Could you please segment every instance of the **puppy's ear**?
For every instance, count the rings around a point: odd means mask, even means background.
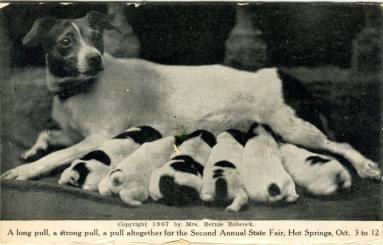
[[[102,31],[106,29],[109,30],[115,30],[120,33],[121,33],[121,31],[111,23],[108,17],[102,13],[95,11],[91,11],[87,13],[86,17],[88,21],[90,27],[94,29]]]
[[[28,47],[33,47],[40,46],[42,43],[47,34],[54,24],[56,20],[55,18],[51,17],[46,17],[44,18],[40,18],[36,20],[35,21],[31,29],[24,37],[22,41],[22,44]]]

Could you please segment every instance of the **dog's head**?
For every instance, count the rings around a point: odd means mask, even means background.
[[[77,19],[58,19],[50,17],[37,19],[34,23],[31,29],[22,40],[24,45],[30,47],[42,46],[46,52],[46,60],[49,71],[54,76],[62,79],[70,77],[79,80],[85,80],[96,76],[104,69],[103,56],[104,47],[103,46],[103,31],[106,29],[115,29],[106,16],[99,12],[91,11],[85,17]]]
[[[64,185],[70,185],[92,191],[98,189],[98,183],[106,174],[108,172],[111,161],[108,155],[104,152],[100,150],[96,150],[90,152],[84,156],[80,159],[74,160],[69,167],[64,170],[59,180],[59,184]]]

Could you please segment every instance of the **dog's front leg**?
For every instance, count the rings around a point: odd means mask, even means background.
[[[73,139],[68,136],[61,130],[45,130],[41,132],[37,138],[36,141],[32,147],[23,153],[22,152],[21,158],[25,160],[30,159],[36,156],[39,152],[40,151],[45,151],[47,150],[49,146],[69,146],[75,143]]]
[[[290,143],[313,149],[322,150],[337,154],[342,156],[350,162],[356,170],[360,177],[382,180],[381,172],[378,165],[372,161],[366,158],[360,153],[348,144],[344,143],[339,143],[329,140],[321,131],[311,124],[297,117],[292,109],[288,106],[284,106],[269,116],[265,121],[272,129],[276,133],[282,137],[285,140]]]
[[[82,156],[88,152],[97,148],[107,139],[104,137],[93,137],[91,136],[76,144],[65,149],[54,152],[34,162],[27,164],[21,165],[6,172],[0,178],[7,179],[11,179],[22,180],[36,178],[49,173],[56,168],[64,165]]]

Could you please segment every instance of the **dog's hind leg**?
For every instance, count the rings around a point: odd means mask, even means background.
[[[147,188],[141,185],[136,182],[132,182],[128,187],[121,190],[119,194],[121,200],[125,203],[131,206],[138,206],[142,205],[144,201],[148,199],[149,195]]]
[[[344,143],[338,143],[330,140],[319,130],[311,124],[297,117],[292,109],[285,105],[273,113],[263,120],[263,122],[271,127],[274,132],[282,137],[282,139],[293,144],[300,145],[308,148],[326,151],[337,154],[342,156],[350,162],[356,170],[359,175],[364,178],[371,178],[379,180],[382,180],[381,172],[378,165],[372,161],[366,158],[360,153],[348,144]]]
[[[36,161],[26,164],[21,165],[6,172],[0,177],[3,179],[11,179],[22,180],[36,178],[49,173],[53,170],[59,167],[63,166],[72,161],[82,156],[88,152],[97,149],[106,139],[103,137],[89,137],[74,145],[64,149],[52,153]]]
[[[29,159],[37,155],[39,151],[45,151],[47,150],[49,146],[67,146],[71,145],[75,143],[73,139],[68,136],[61,130],[45,130],[41,132],[37,138],[36,141],[32,147],[26,151],[21,155],[21,158],[25,160]]]
[[[243,188],[240,188],[231,205],[226,208],[225,210],[228,211],[237,212],[248,202],[248,198],[247,194]]]

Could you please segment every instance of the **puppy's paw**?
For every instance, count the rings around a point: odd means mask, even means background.
[[[346,169],[342,169],[344,170],[337,173],[335,179],[338,186],[338,191],[347,190],[348,190],[351,188],[352,182],[352,178],[348,171]]]
[[[209,202],[214,201],[214,197],[212,195],[205,193],[201,193],[200,197],[202,201]]]
[[[121,190],[119,194],[121,201],[130,206],[136,207],[141,205],[144,204],[140,201],[134,199],[134,195],[135,193],[130,192],[132,191],[125,190]]]
[[[286,197],[286,202],[290,203],[293,202],[297,201],[297,200],[300,196],[297,194],[293,195],[291,195]]]
[[[98,188],[97,185],[91,184],[87,184],[83,185],[82,189],[87,190],[85,191],[90,191],[94,192],[92,191],[97,191]]]
[[[380,168],[379,168],[378,164],[368,159],[357,165],[355,165],[355,168],[359,176],[363,178],[367,178],[374,179],[380,181],[382,181],[383,179]]]
[[[21,180],[25,180],[34,178],[39,176],[39,171],[33,166],[29,164],[24,164],[12,169],[7,171],[1,175],[1,179]]]
[[[143,203],[139,201],[135,200],[126,200],[121,198],[122,201],[126,204],[133,207],[137,207],[142,205]]]
[[[112,195],[112,191],[109,183],[109,179],[110,178],[106,177],[104,178],[103,178],[100,182],[98,186],[98,191],[100,195],[104,196],[108,196]]]
[[[233,204],[231,205],[227,207],[226,207],[225,211],[232,212],[236,212],[240,211],[241,207],[239,205],[235,205]]]

